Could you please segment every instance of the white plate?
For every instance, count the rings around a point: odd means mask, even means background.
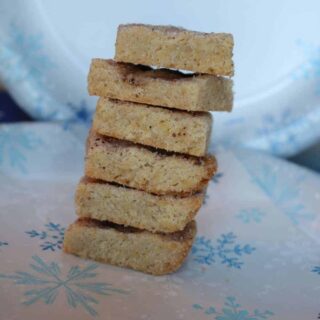
[[[37,118],[53,120],[66,118],[86,122],[95,105],[95,98],[88,98],[86,90],[86,78],[91,57],[109,58],[114,56],[114,45],[117,25],[121,23],[138,22],[157,24],[173,24],[200,31],[233,32],[235,39],[234,61],[236,66],[235,85],[236,100],[234,113],[230,115],[217,115],[215,123],[215,140],[217,144],[231,146],[244,145],[255,148],[266,150],[279,155],[291,155],[315,142],[320,137],[319,42],[320,21],[319,16],[320,5],[318,1],[246,1],[205,0],[201,1],[164,0],[160,2],[148,1],[117,1],[111,3],[103,0],[87,1],[78,1],[2,0],[0,6],[1,15],[0,26],[0,80],[3,81],[20,105]]]
[[[319,304],[320,282],[319,235],[320,179],[317,175],[288,163],[259,153],[246,151],[221,152],[217,154],[220,167],[219,172],[210,184],[206,201],[198,216],[198,237],[191,253],[181,270],[172,275],[157,277],[81,259],[63,253],[61,249],[64,229],[74,220],[73,195],[77,181],[82,172],[82,164],[79,160],[83,155],[83,144],[62,125],[29,125],[1,126],[0,131],[0,174],[0,320],[74,319],[185,319],[246,320],[312,320],[317,319],[320,308]]]

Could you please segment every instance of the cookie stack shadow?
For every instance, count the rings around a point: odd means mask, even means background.
[[[232,85],[233,65],[232,61],[233,39],[230,34],[193,32],[173,27],[131,24],[118,26],[115,60],[92,59],[88,80],[89,94],[99,96],[92,127],[87,140],[85,164],[85,175],[78,184],[75,201],[78,220],[69,227],[65,234],[64,251],[78,256],[157,275],[173,272],[181,266],[191,248],[196,232],[196,224],[194,219],[202,204],[208,183],[217,169],[217,162],[213,155],[208,154],[212,123],[212,117],[209,111],[231,111],[233,102]],[[194,72],[190,73],[176,71],[180,69]]]

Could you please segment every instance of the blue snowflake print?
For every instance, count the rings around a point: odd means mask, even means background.
[[[8,242],[4,241],[0,241],[0,248],[3,246],[7,246],[10,244]]]
[[[298,138],[297,131],[294,127],[298,126],[301,120],[301,116],[293,113],[293,112],[289,107],[284,110],[278,115],[266,114],[261,117],[261,123],[259,127],[256,131],[257,137],[257,141],[265,141],[272,154],[281,155],[286,150],[295,150],[299,144],[297,138]],[[284,131],[283,128],[292,128],[289,130]]]
[[[300,125],[301,119],[301,115],[299,114],[291,108],[287,107],[281,113],[274,115],[270,113],[264,114],[261,118],[261,122],[258,129],[255,131],[257,135],[257,141],[266,141],[270,149],[273,154],[281,155],[284,150],[295,150],[298,144],[298,137],[296,127]],[[291,128],[291,130],[284,131],[283,128]]]
[[[223,176],[224,174],[221,172],[216,173],[214,176],[213,176],[211,180],[214,184],[218,184]],[[206,205],[210,197],[209,193],[206,193],[205,196],[203,203],[205,205]]]
[[[279,174],[279,170],[282,168],[275,167],[273,161],[269,162],[265,157],[263,161],[255,161],[254,164],[246,158],[243,159],[239,153],[238,158],[242,163],[250,175],[253,181],[273,202],[277,206],[281,209],[294,225],[298,225],[301,223],[309,221],[313,221],[316,215],[312,212],[306,209],[305,205],[301,203],[300,194],[305,177],[306,176],[300,174],[295,176],[289,175],[285,177],[285,181]]]
[[[266,214],[259,209],[257,208],[250,208],[248,209],[243,209],[238,212],[240,213],[238,213],[234,216],[243,222],[243,223],[248,224],[252,222],[259,223],[263,220],[262,219],[265,215]]]
[[[221,172],[216,173],[212,178],[212,181],[215,183],[219,183],[224,174]]]
[[[50,72],[57,67],[49,57],[45,48],[45,37],[39,32],[30,35],[24,27],[13,22],[8,29],[5,37],[2,42],[3,45],[0,51],[0,71],[3,83],[7,85],[19,85],[20,89],[28,93],[24,99],[24,107],[28,109],[28,113],[37,119],[54,120],[61,120],[71,115],[67,107],[48,93],[48,89],[52,84]]]
[[[308,43],[301,40],[297,40],[297,45],[300,49],[305,59],[304,63],[293,73],[293,78],[296,79],[306,79],[304,80],[316,79],[320,77],[320,46]],[[315,90],[316,95],[320,95],[320,88],[318,85]]]
[[[224,302],[224,306],[221,310],[217,310],[216,306],[212,306],[205,308],[199,304],[194,304],[193,307],[196,310],[201,311],[207,316],[212,316],[212,319],[219,320],[264,320],[271,317],[275,314],[270,310],[262,311],[255,309],[251,312],[246,309],[243,309],[241,305],[237,303],[235,297],[230,296],[226,298]]]
[[[43,144],[42,140],[32,132],[14,128],[13,130],[5,129],[0,130],[0,168],[6,165],[8,165],[18,170],[23,173],[27,173],[28,154]]]
[[[284,127],[289,125],[296,120],[300,118],[299,116],[294,113],[292,109],[287,107],[279,114],[274,115],[272,114],[266,114],[261,117],[262,121],[261,126],[257,129],[256,133],[260,136],[264,136],[274,132],[277,131],[281,131]]]
[[[45,230],[39,231],[35,230],[27,231],[26,232],[31,238],[35,238],[40,239],[42,243],[40,245],[41,249],[45,251],[47,250],[54,251],[62,248],[63,241],[65,228],[63,227],[59,224],[55,224],[51,222],[47,223],[49,224],[45,224]]]
[[[89,108],[84,99],[79,104],[67,103],[67,105],[72,112],[73,116],[62,124],[63,129],[65,130],[69,130],[72,125],[75,124],[82,124],[89,128],[91,124],[92,118],[92,112]]]
[[[315,216],[314,214],[307,211],[304,205],[299,202],[300,186],[302,181],[301,177],[296,177],[295,181],[290,183],[285,183],[279,179],[277,172],[268,164],[264,164],[258,174],[253,177],[253,181],[274,201],[276,205],[280,206],[284,211],[293,224],[297,225],[303,220],[313,220]]]
[[[34,34],[30,35],[26,34],[24,29],[19,27],[17,24],[11,24],[8,34],[9,35],[0,55],[0,61],[4,62],[3,65],[11,72],[6,72],[6,76],[5,81],[9,81],[11,83],[32,79],[36,79],[40,83],[44,82],[44,71],[53,67],[54,65],[43,51],[43,36],[40,34]],[[24,53],[18,57],[12,53],[20,52]]]
[[[320,266],[315,266],[312,270],[312,272],[316,273],[320,275]]]
[[[208,239],[203,236],[197,237],[195,242],[192,248],[192,256],[194,261],[200,264],[207,265],[211,265],[216,262],[220,260],[220,263],[224,264],[231,268],[241,269],[243,262],[241,259],[242,256],[251,254],[256,249],[248,244],[242,246],[236,243],[236,236],[231,232],[226,234],[222,234],[216,241],[216,245],[212,243],[211,239]]]
[[[18,271],[12,274],[0,274],[0,279],[5,279],[12,280],[17,285],[25,287],[30,285],[31,289],[24,292],[25,301],[22,303],[27,306],[31,305],[37,302],[42,302],[48,305],[52,305],[63,290],[67,298],[68,305],[74,308],[81,306],[92,316],[99,315],[93,306],[99,303],[97,296],[99,295],[108,296],[116,293],[121,294],[127,293],[127,291],[113,287],[110,283],[100,282],[88,282],[88,280],[97,277],[96,269],[98,268],[98,264],[89,264],[82,268],[78,266],[71,267],[65,277],[62,276],[62,272],[59,265],[55,262],[47,263],[37,256],[33,256],[30,266],[32,272]]]
[[[252,134],[256,136],[254,140],[246,142],[246,145],[250,147],[270,150],[275,155],[283,156],[294,155],[298,149],[305,148],[304,141],[301,137],[301,129],[307,126],[311,126],[313,122],[313,118],[305,115],[311,110],[303,110],[302,106],[298,108],[296,104],[292,104],[284,106],[282,111],[277,110],[277,112],[267,112],[260,116],[260,121],[252,133]],[[318,89],[320,95],[320,86]]]

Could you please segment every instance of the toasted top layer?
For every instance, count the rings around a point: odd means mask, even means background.
[[[126,233],[150,233],[150,232],[132,227],[127,227],[120,225],[107,221],[103,221],[95,220],[88,218],[80,218],[76,221],[76,225],[81,226],[94,228],[105,229],[114,229],[119,232]],[[193,220],[187,224],[184,230],[171,233],[156,233],[154,234],[160,236],[164,239],[172,241],[184,241],[193,239],[194,235],[196,231],[196,222]]]
[[[187,34],[193,37],[206,37],[206,38],[214,36],[223,36],[229,39],[233,39],[233,35],[229,33],[225,33],[205,32],[193,31],[180,27],[169,25],[156,25],[137,23],[130,23],[128,24],[120,24],[118,27],[118,31],[122,31],[127,29],[134,29],[147,30],[151,31],[155,33],[160,33],[167,34],[171,36],[179,34]]]
[[[186,31],[191,32],[195,34],[199,33],[197,34],[205,35],[209,33],[203,33],[195,31],[188,31],[187,29],[180,27],[169,25],[156,25],[137,23],[131,23],[129,24],[120,24],[117,29],[136,27],[151,28],[153,32],[154,31],[160,31],[168,33],[173,33],[184,32]]]
[[[203,73],[218,75],[232,76],[234,72],[232,59],[234,42],[232,34],[224,33],[208,33],[191,31],[181,28],[170,26],[166,26],[139,24],[127,24],[119,26],[117,35],[115,60],[120,61],[138,64],[153,65],[169,68],[182,69]]]

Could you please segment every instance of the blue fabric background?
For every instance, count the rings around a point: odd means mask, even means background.
[[[18,122],[23,121],[32,121],[32,118],[21,109],[12,99],[5,91],[0,91],[0,123]]]

